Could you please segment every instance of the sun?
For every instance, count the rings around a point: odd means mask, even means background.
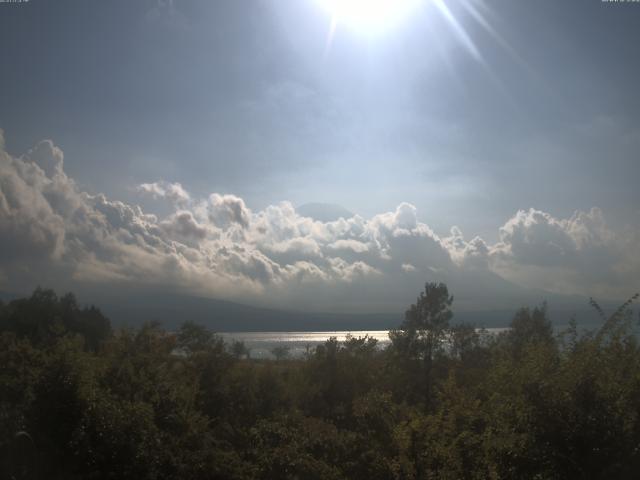
[[[332,15],[333,23],[343,25],[359,32],[368,34],[380,32],[394,26],[399,21],[407,17],[422,0],[317,0]]]

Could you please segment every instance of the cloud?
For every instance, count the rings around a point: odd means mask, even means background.
[[[338,251],[343,250],[348,250],[355,253],[363,253],[368,251],[369,247],[367,244],[357,240],[351,239],[340,239],[328,245],[328,248],[334,250]]]
[[[174,204],[179,206],[186,205],[191,201],[190,196],[180,183],[163,182],[143,183],[136,188],[138,192],[149,195],[153,198],[165,198]]]
[[[51,140],[43,140],[25,154],[23,160],[37,164],[44,172],[50,178],[63,173],[63,164],[64,156],[62,150],[55,146]]]
[[[476,236],[470,241],[466,241],[462,232],[458,227],[455,226],[450,229],[450,236],[443,238],[443,242],[450,254],[452,259],[457,265],[472,268],[487,268],[490,254],[490,248],[482,238]]]
[[[233,195],[220,195],[216,193],[210,195],[207,206],[208,217],[211,222],[223,228],[236,224],[244,228],[248,228],[251,214],[245,205],[244,201],[240,198]]]
[[[427,280],[448,281],[462,298],[472,298],[473,291],[499,295],[517,288],[514,284],[566,293],[599,294],[617,298],[639,289],[640,265],[634,253],[640,243],[640,230],[634,225],[616,233],[607,226],[602,211],[577,212],[567,220],[533,209],[518,212],[499,229],[499,241],[491,246],[478,236],[467,241],[459,228],[453,227],[447,237],[441,237],[418,219],[415,206],[403,202],[394,210],[365,219],[359,216],[324,222],[299,215],[289,201],[252,212],[240,197],[214,193],[203,199],[193,198],[180,184],[163,181],[139,185],[139,194],[169,201],[175,209],[162,218],[144,212],[140,207],[83,191],[65,174],[62,151],[47,139],[19,158],[0,150],[0,262],[3,279],[17,288],[29,288],[46,281],[76,285],[155,287],[285,307],[325,309],[394,310],[406,305]]]
[[[49,147],[53,144],[42,142],[22,158],[13,158],[4,151],[0,151],[0,258],[3,263],[15,263],[30,259],[59,258],[62,253],[65,237],[65,220],[52,208],[57,202],[54,194],[59,191],[59,177],[54,180],[50,177],[62,170],[62,156],[59,150]]]
[[[412,272],[416,271],[416,268],[412,265],[408,263],[403,263],[401,266],[402,270],[406,272]]]
[[[172,214],[158,224],[165,235],[170,238],[174,238],[182,243],[186,245],[195,246],[208,237],[214,238],[218,234],[216,230],[209,226],[199,223],[192,212],[182,210]]]
[[[640,246],[638,239],[638,225],[623,232],[615,232],[608,227],[601,210],[595,207],[588,212],[577,211],[569,219],[558,219],[549,214],[533,209],[519,211],[500,228],[500,240],[491,250],[492,264],[505,277],[526,285],[541,286],[565,293],[577,293],[610,296],[623,293],[627,295],[637,290],[640,270],[635,271],[635,278],[620,273],[634,263],[635,252]]]

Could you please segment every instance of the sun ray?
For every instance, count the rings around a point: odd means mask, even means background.
[[[469,35],[455,17],[443,0],[432,0],[435,6],[452,29],[458,39],[467,49],[472,56],[480,63],[484,63],[482,55]]]
[[[465,0],[460,3],[461,5],[486,32],[522,67],[526,69],[529,73],[533,73],[532,69],[522,58],[516,51],[493,27],[482,13],[471,3],[477,3]],[[484,2],[476,2],[486,10],[490,11]]]
[[[326,59],[329,55],[337,27],[338,21],[337,17],[334,15],[331,20],[330,26],[328,31],[324,49],[323,56]]]

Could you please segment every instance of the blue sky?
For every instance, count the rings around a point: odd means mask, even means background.
[[[64,153],[64,171],[79,191],[104,195],[163,217],[188,206],[159,200],[159,195],[141,195],[139,184],[180,183],[193,199],[206,199],[212,192],[237,196],[254,214],[285,201],[297,206],[311,202],[337,203],[367,219],[396,210],[403,201],[415,208],[416,221],[427,225],[440,238],[449,237],[452,225],[459,227],[467,241],[478,235],[492,248],[503,239],[499,230],[521,210],[535,209],[561,221],[596,207],[614,236],[631,235],[640,223],[637,180],[640,169],[640,71],[638,59],[640,4],[587,1],[518,1],[443,0],[455,24],[447,20],[436,0],[424,0],[406,16],[371,33],[339,21],[330,45],[326,42],[333,15],[316,0],[283,0],[33,1],[0,5],[0,35],[3,69],[0,78],[0,126],[4,131],[6,153],[16,159],[43,139],[51,139]],[[492,272],[526,287],[539,285],[526,279],[545,277],[539,271],[509,275],[494,265]],[[572,294],[601,291],[594,286],[568,289]],[[12,280],[11,268],[6,267],[5,278]]]

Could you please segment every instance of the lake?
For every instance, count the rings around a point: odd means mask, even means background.
[[[299,358],[305,354],[307,348],[311,349],[323,343],[331,337],[335,337],[340,341],[344,341],[349,334],[355,337],[362,337],[366,335],[377,340],[379,345],[382,349],[389,344],[388,330],[364,330],[360,331],[327,331],[305,332],[226,332],[217,334],[230,344],[234,341],[242,341],[249,350],[251,358],[262,359],[273,358],[271,351],[274,347],[283,345],[289,347],[290,357]],[[498,333],[505,328],[491,328],[485,330],[490,333]]]

